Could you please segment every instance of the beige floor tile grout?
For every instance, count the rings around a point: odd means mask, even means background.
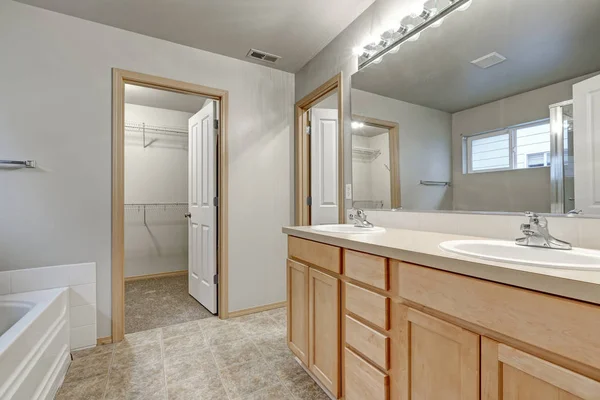
[[[296,378],[286,379],[287,373],[283,373],[281,361],[285,361],[285,357],[294,355],[283,351],[283,345],[286,334],[286,327],[283,323],[285,310],[277,312],[264,312],[225,321],[218,320],[208,321],[203,318],[125,335],[125,338],[140,334],[142,336],[133,339],[134,346],[127,342],[122,348],[115,345],[110,349],[110,362],[108,366],[108,371],[100,399],[106,400],[109,396],[111,380],[110,376],[116,364],[115,360],[122,350],[159,342],[163,380],[162,389],[165,393],[163,398],[167,400],[173,396],[175,392],[170,392],[167,378],[166,361],[168,356],[166,341],[171,339],[201,333],[205,340],[202,349],[209,350],[207,355],[213,361],[218,379],[222,391],[228,400],[238,400],[272,390],[281,391],[283,398],[293,400],[303,400],[303,392],[311,396],[318,395],[314,388],[306,385],[306,380],[302,379],[296,383]],[[239,371],[247,371],[243,364],[253,365],[252,369],[263,370],[256,373],[269,375],[269,380],[262,386],[251,386],[245,387],[249,393],[240,392],[241,387],[236,389],[229,387],[231,382],[225,381],[224,374],[227,369],[237,367]],[[214,329],[229,325],[231,329],[225,328],[223,332],[240,330],[239,333],[219,337],[225,342],[218,344],[210,344],[208,332]],[[249,344],[241,347],[251,355],[247,361],[241,362],[235,355],[233,349],[227,350],[227,346],[235,345],[237,342]],[[218,366],[217,361],[217,351],[222,345],[225,352],[226,366]],[[176,335],[165,337],[166,328],[194,322],[188,328],[173,329],[169,332]],[[182,352],[177,349],[178,343],[172,343],[175,354]],[[144,332],[156,331],[144,337]],[[262,322],[254,320],[266,317]],[[195,384],[188,389],[194,391]],[[182,339],[182,345],[186,343],[186,339]],[[174,360],[181,356],[173,355]],[[201,374],[194,379],[202,378]],[[247,329],[241,329],[246,324]],[[226,362],[233,362],[229,366]]]
[[[217,370],[217,374],[219,375],[219,380],[229,400],[233,400],[225,384],[221,374],[221,371],[217,364],[216,358],[213,351],[212,346],[208,345],[208,348],[210,352],[214,362]]]
[[[169,398],[167,379],[165,358],[164,341],[162,327],[160,330],[160,336],[161,358],[163,372],[164,382],[164,387],[166,400],[170,399]]]
[[[106,398],[108,391],[110,379],[110,376],[112,368],[113,361],[115,356],[115,352],[116,346],[113,346],[111,351],[111,355],[106,380],[105,386],[102,397],[103,400]]]

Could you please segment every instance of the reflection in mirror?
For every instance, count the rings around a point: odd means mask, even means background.
[[[372,209],[387,209],[400,207],[400,194],[398,170],[398,147],[397,143],[398,131],[398,125],[391,121],[386,121],[354,115],[352,125],[352,150],[353,208]]]
[[[398,124],[398,142],[394,150],[398,152],[397,170],[374,171],[369,180],[362,161],[356,160],[353,151],[352,166],[355,201],[373,201],[368,208],[401,208],[407,210],[443,210],[497,212],[577,213],[581,209],[585,215],[600,214],[600,166],[594,160],[600,159],[600,56],[596,43],[600,33],[600,1],[527,0],[484,1],[473,0],[467,10],[446,15],[441,26],[435,24],[422,31],[417,40],[406,41],[387,54],[382,53],[389,31],[384,32],[376,54],[378,59],[352,76],[351,102],[354,125],[370,118]],[[397,172],[395,184],[399,189],[396,206],[391,203],[392,194],[384,196],[376,182],[386,181],[388,172]],[[423,17],[415,14],[398,21],[399,26],[418,26]],[[364,147],[365,133],[352,129],[353,148]],[[424,9],[445,9],[449,0],[428,0]]]

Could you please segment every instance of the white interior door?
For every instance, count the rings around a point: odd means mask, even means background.
[[[189,205],[189,245],[188,254],[189,294],[197,300],[212,313],[217,313],[217,264],[216,252],[217,224],[215,199],[216,193],[215,143],[216,133],[214,123],[216,112],[216,102],[212,101],[200,111],[189,119],[189,163],[188,167],[189,189],[188,201]]]
[[[338,111],[334,109],[311,109],[311,187],[311,224],[335,224],[339,222],[338,205],[338,186],[337,182],[338,174]]]
[[[575,186],[575,208],[583,210],[584,214],[600,214],[600,75],[573,85],[574,123],[574,164]]]

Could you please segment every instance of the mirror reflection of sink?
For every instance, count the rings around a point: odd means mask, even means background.
[[[586,270],[600,270],[600,251],[578,248],[574,248],[571,250],[556,250],[533,247],[520,246],[511,241],[491,240],[458,240],[442,242],[439,247],[443,250],[457,254],[493,261],[536,266],[554,268]]]
[[[364,234],[385,232],[385,228],[381,227],[363,228],[365,227],[357,227],[351,224],[332,224],[330,225],[316,225],[311,227],[315,230],[322,232],[334,233],[357,234]]]

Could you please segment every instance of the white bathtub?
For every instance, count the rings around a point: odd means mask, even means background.
[[[0,400],[24,400],[53,399],[70,363],[70,347],[68,307],[69,303],[68,288],[62,288],[0,296]]]

